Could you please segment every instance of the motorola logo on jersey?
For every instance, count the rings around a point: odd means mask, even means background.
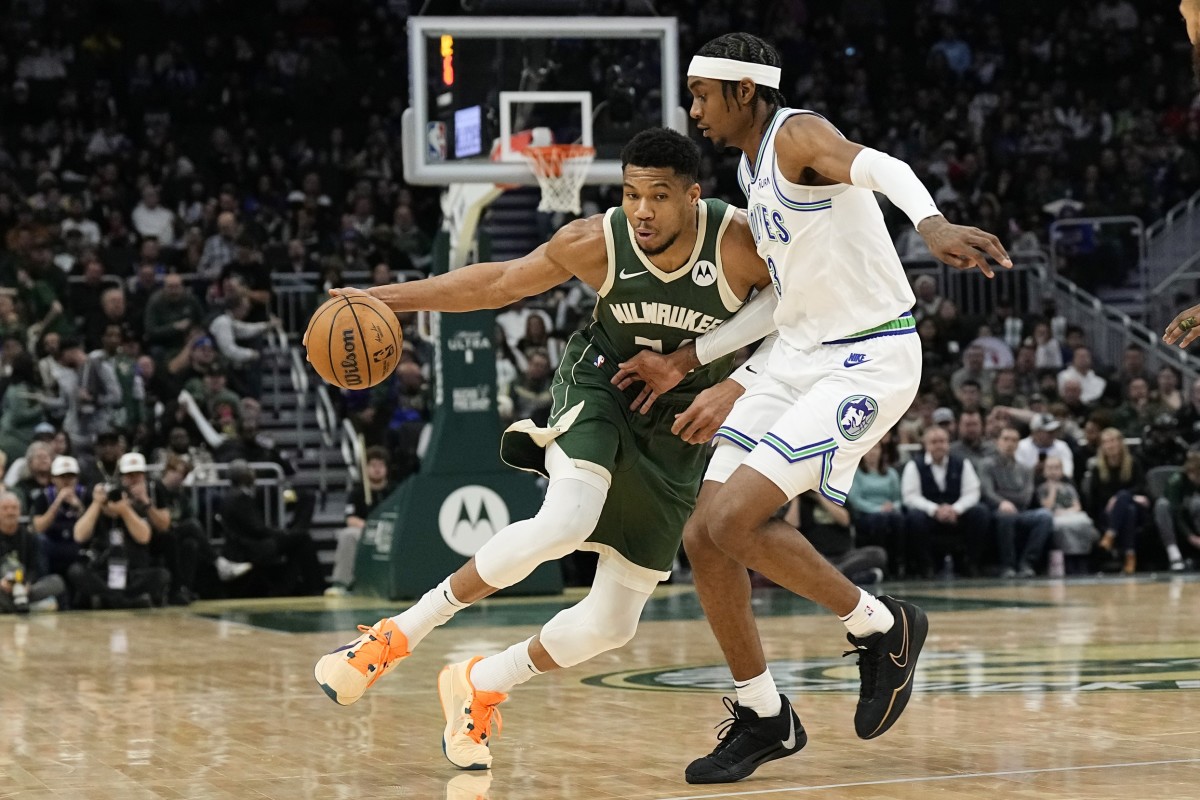
[[[443,502],[438,515],[439,532],[448,547],[460,555],[471,557],[497,532],[509,524],[510,516],[504,500],[493,489],[480,485],[468,485],[453,491]]]
[[[697,286],[704,287],[712,285],[717,280],[717,266],[710,261],[704,260],[700,260],[694,266],[691,273],[692,279]]]
[[[792,236],[785,225],[785,221],[782,212],[770,209],[763,204],[755,204],[750,211],[748,216],[753,237],[757,246],[765,238],[771,241],[786,244],[791,241]]]

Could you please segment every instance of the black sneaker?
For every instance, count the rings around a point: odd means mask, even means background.
[[[855,715],[856,734],[863,739],[875,738],[890,729],[906,707],[911,694],[916,664],[928,631],[928,621],[925,613],[915,605],[886,596],[877,598],[893,613],[896,622],[889,631],[860,639],[848,633],[847,638],[855,648],[843,655],[857,654],[861,681],[860,696]]]
[[[709,755],[693,761],[685,770],[685,779],[690,784],[729,783],[741,780],[749,776],[763,763],[793,754],[801,750],[807,744],[807,734],[785,695],[780,695],[783,707],[778,715],[761,719],[756,712],[724,697],[723,701],[731,716],[718,733],[718,745]]]

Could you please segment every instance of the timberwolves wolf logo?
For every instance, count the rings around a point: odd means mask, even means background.
[[[840,429],[844,437],[849,440],[857,440],[868,430],[877,415],[878,407],[875,400],[865,395],[856,395],[843,400],[838,409],[838,420]]]
[[[438,517],[439,531],[446,544],[457,553],[464,556],[471,556],[499,530],[509,524],[509,514],[506,504],[496,492],[487,487],[479,485],[470,485],[458,489],[447,496],[440,509]]]
[[[716,266],[710,261],[702,260],[697,262],[693,268],[691,275],[694,282],[697,286],[704,287],[712,285],[716,280]]]

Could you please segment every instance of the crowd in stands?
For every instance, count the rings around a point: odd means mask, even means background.
[[[400,167],[400,117],[408,95],[404,0],[278,0],[269,7],[226,0],[70,3],[17,0],[0,21],[0,449],[6,490],[0,501],[0,606],[20,587],[24,602],[109,607],[187,602],[217,586],[255,580],[253,592],[312,592],[322,588],[311,536],[313,495],[289,482],[295,462],[264,434],[262,357],[282,290],[312,306],[330,286],[379,284],[427,271],[438,213],[436,192],[406,186]],[[603,12],[677,14],[684,54],[720,33],[740,29],[767,35],[783,53],[786,98],[830,116],[850,137],[910,160],[950,217],[995,231],[1011,248],[1048,246],[1048,222],[1065,215],[1133,213],[1149,220],[1197,187],[1197,120],[1172,8],[1145,9],[1126,0],[990,3],[966,0],[890,4],[877,0],[794,0],[773,4],[604,1]],[[1157,530],[1173,565],[1195,554],[1200,526],[1200,463],[1188,449],[1200,439],[1200,395],[1169,370],[1145,375],[1133,350],[1119,366],[1094,364],[1083,331],[1065,325],[1052,307],[1028,321],[998,307],[984,334],[924,283],[916,288],[928,386],[868,474],[879,474],[873,503],[851,504],[852,524],[890,559],[889,573],[928,574],[949,554],[957,570],[1042,571],[1061,550],[1070,569],[1091,543],[1132,569],[1149,530]],[[497,319],[498,392],[505,417],[546,417],[550,378],[566,336],[586,318],[594,296],[582,286],[505,310]],[[407,317],[405,351],[393,378],[369,392],[344,393],[338,404],[374,448],[373,496],[418,468],[422,432],[429,420],[429,350]],[[218,470],[233,485],[219,503],[224,551],[214,549],[187,487]],[[1104,259],[1105,242],[1072,242],[1076,278],[1118,280],[1122,259]],[[275,463],[283,473],[289,520],[265,517],[253,463]],[[705,192],[737,201],[732,163],[706,149]],[[1145,488],[1154,466],[1185,464],[1160,493]],[[841,516],[818,506],[796,511],[816,524]],[[897,449],[921,443],[925,456],[902,466]],[[350,503],[348,530],[370,509],[364,497]],[[897,226],[902,254],[920,255],[919,243]],[[987,512],[989,533],[957,538]]]

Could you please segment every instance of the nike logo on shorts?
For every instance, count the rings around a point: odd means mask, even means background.
[[[871,360],[861,353],[852,353],[844,360],[844,367],[849,368],[865,363]]]

